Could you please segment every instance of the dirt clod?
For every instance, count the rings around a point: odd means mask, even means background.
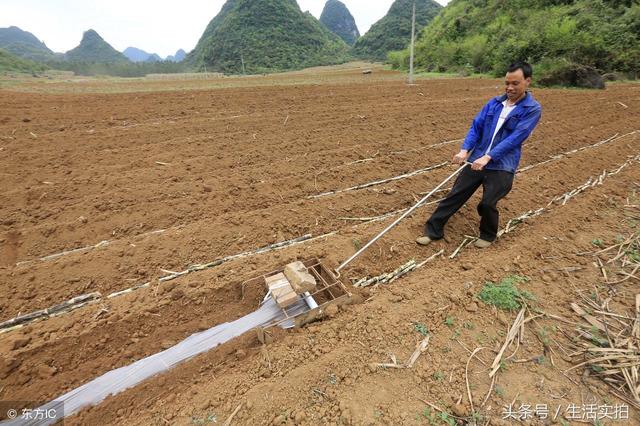
[[[469,312],[470,312],[474,313],[478,311],[478,304],[475,302],[469,302],[465,307],[465,309]]]
[[[31,341],[31,337],[22,337],[14,340],[11,347],[14,351],[22,348],[28,345]]]

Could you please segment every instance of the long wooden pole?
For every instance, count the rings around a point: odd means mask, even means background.
[[[461,172],[470,163],[465,163],[449,176],[435,188],[408,210],[400,217],[388,226],[364,246],[348,259],[338,266],[336,270],[337,274],[345,267],[365,251],[373,244],[404,219],[410,215],[426,201],[430,197],[439,190],[448,182]]]
[[[410,56],[410,62],[409,79],[408,84],[414,84],[414,56],[415,34],[415,28],[416,6],[415,1],[413,2],[412,25],[411,35]]]

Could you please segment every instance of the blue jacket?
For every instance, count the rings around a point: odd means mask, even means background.
[[[522,144],[529,136],[539,122],[541,115],[541,106],[528,91],[526,96],[516,104],[515,108],[509,115],[496,135],[491,149],[488,153],[491,158],[485,169],[506,171],[515,173],[520,161]],[[468,161],[472,162],[484,155],[489,147],[503,106],[502,104],[507,98],[506,94],[491,99],[474,119],[469,131],[464,141],[462,148],[466,150],[474,150]]]

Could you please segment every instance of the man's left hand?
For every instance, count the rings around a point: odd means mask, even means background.
[[[484,155],[478,159],[473,162],[471,166],[472,170],[479,171],[483,170],[486,165],[491,161],[491,157],[488,155]]]

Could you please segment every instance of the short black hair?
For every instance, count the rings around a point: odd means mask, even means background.
[[[532,67],[529,63],[522,61],[517,61],[508,66],[507,72],[514,72],[520,69],[522,70],[525,79],[528,78],[532,77],[533,73],[533,71]]]

